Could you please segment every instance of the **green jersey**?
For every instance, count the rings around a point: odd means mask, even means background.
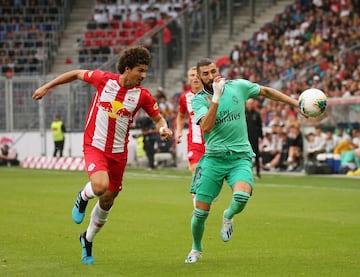
[[[238,153],[254,155],[248,138],[246,118],[245,115],[245,102],[250,98],[258,96],[260,89],[259,85],[243,79],[239,79],[235,80],[227,80],[225,83],[223,94],[220,99],[216,117],[216,121],[214,126],[210,133],[203,132],[206,144],[206,155],[216,156],[220,155],[222,156],[228,153]],[[191,103],[195,115],[195,119],[198,124],[206,114],[210,106],[212,95],[208,93],[203,89],[194,96]]]

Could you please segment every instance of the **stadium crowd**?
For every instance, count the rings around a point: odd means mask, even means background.
[[[86,68],[99,66],[108,60],[110,54],[114,54],[118,53],[127,46],[144,37],[144,35],[161,26],[167,25],[164,29],[164,35],[163,40],[167,50],[167,66],[172,68],[180,32],[179,18],[178,14],[194,1],[186,1],[178,0],[169,2],[160,0],[152,1],[139,1],[133,0],[129,1],[97,0],[94,8],[94,12],[90,16],[83,38],[79,39],[79,62],[82,67]],[[149,38],[143,39],[141,43],[150,50],[158,43],[158,37],[154,35]],[[171,20],[174,18],[178,20]]]
[[[354,2],[343,0],[327,0],[322,1],[298,1],[294,4],[287,7],[283,13],[276,15],[273,21],[268,23],[249,40],[243,41],[231,50],[228,57],[218,60],[222,75],[229,79],[242,78],[261,84],[266,84],[280,90],[293,97],[297,98],[303,90],[309,87],[315,87],[323,90],[329,98],[360,96],[360,41],[359,29],[360,25],[359,8]],[[301,129],[302,123],[295,110],[281,103],[259,98],[256,102],[256,109],[261,115],[264,128],[264,135],[260,143],[260,152],[263,170],[283,170],[292,171],[304,169],[304,162],[308,161],[311,150],[311,141],[312,133],[303,134]],[[324,120],[308,121],[307,124],[315,126],[321,138],[326,137],[318,152],[339,154],[360,148],[358,135],[360,127],[357,113],[350,114],[347,122],[337,122],[331,119],[330,112]],[[160,106],[170,125],[174,121],[179,94],[175,94],[172,98],[167,99],[165,94],[158,91],[162,96],[158,98]],[[341,136],[344,131],[347,135]],[[358,162],[355,168],[360,166]]]
[[[322,1],[298,1],[294,4],[287,7],[284,13],[276,15],[273,21],[267,24],[248,41],[243,41],[232,49],[227,62],[222,64],[222,74],[228,78],[243,78],[262,84],[267,84],[297,98],[303,90],[309,87],[315,87],[323,90],[329,98],[338,97],[345,98],[353,96],[360,96],[360,60],[359,29],[360,25],[359,8],[355,1],[339,0]],[[284,169],[292,171],[301,168],[302,159],[307,151],[301,138],[308,134],[301,134],[301,123],[297,118],[295,111],[280,103],[259,99],[259,112],[261,113],[265,132],[261,148],[264,169]],[[323,133],[333,134],[332,147],[322,147],[321,151],[338,153],[339,145],[348,144],[348,150],[360,147],[358,138],[342,139],[340,135],[343,129],[347,132],[357,134],[360,127],[357,113],[349,113],[348,121],[338,123],[329,116],[323,121],[312,122],[312,124],[323,125]],[[340,128],[329,128],[331,126]]]
[[[62,14],[61,1],[53,0],[2,0],[0,3],[0,65],[2,74],[10,77],[14,75],[36,75],[44,73],[50,65],[47,63],[52,59],[51,52],[56,50],[59,44],[59,33],[62,20]]]

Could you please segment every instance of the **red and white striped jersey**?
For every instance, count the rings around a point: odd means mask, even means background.
[[[192,110],[191,101],[195,94],[190,90],[186,90],[188,91],[183,92],[180,97],[179,100],[179,112],[183,114],[188,114],[188,132],[187,136],[188,146],[188,150],[190,150],[202,148],[204,149],[204,140],[203,133],[199,125],[196,124],[194,117],[194,111]]]
[[[148,90],[141,86],[137,86],[130,89],[121,87],[119,83],[119,79],[120,75],[113,73],[97,70],[84,72],[84,81],[93,85],[97,90],[88,111],[84,133],[84,146],[90,145],[108,153],[127,153],[127,146],[130,127],[137,111],[141,108],[151,117],[157,116],[160,112],[156,101]]]

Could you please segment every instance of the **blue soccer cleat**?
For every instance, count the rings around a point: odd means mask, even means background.
[[[83,200],[81,196],[81,192],[79,192],[77,197],[76,201],[72,210],[72,218],[75,223],[78,224],[82,223],[83,220],[85,216],[85,212],[88,201]]]
[[[92,254],[92,242],[87,241],[86,238],[86,231],[82,233],[81,232],[80,237],[79,237],[82,248],[82,263],[86,265],[90,265],[94,264],[94,258]]]

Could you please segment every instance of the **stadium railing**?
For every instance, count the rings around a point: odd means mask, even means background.
[[[48,127],[52,119],[54,113],[60,113],[69,129],[73,131],[82,130],[85,121],[86,113],[94,92],[92,87],[81,82],[75,82],[70,85],[65,85],[55,89],[45,98],[41,102],[32,101],[31,96],[32,92],[43,83],[53,78],[55,76],[47,75],[39,75],[35,76],[15,76],[11,78],[0,76],[0,131],[5,131],[10,132],[16,130],[37,130]],[[151,45],[155,62],[149,73],[149,79],[157,79],[160,86],[167,74],[165,46],[160,38],[160,43]],[[184,74],[188,67],[189,47],[191,48],[197,41],[189,29],[189,24],[182,24],[183,33],[178,34],[176,58],[184,67]],[[100,62],[96,64],[97,68],[116,72],[117,55],[113,55],[105,64]],[[162,37],[164,26],[159,26],[143,37],[139,39],[136,43],[146,43],[147,39],[157,36]],[[214,14],[212,18],[224,21],[228,12],[228,8],[219,6],[213,10]],[[205,25],[204,32],[200,38],[204,40],[208,39],[207,34],[211,32],[212,26]],[[187,22],[186,20],[189,16],[188,11],[184,10],[180,15],[181,22]],[[330,100],[329,105],[335,114],[336,106],[342,106],[341,103],[334,104]],[[352,104],[356,110],[359,106],[358,101]],[[231,34],[231,24],[228,24],[229,32],[229,37]],[[347,122],[343,118],[334,121],[343,122]],[[221,5],[227,5],[226,1],[221,1]],[[245,6],[245,2],[240,4]],[[241,6],[242,10],[246,7]],[[211,7],[207,7],[209,11]]]

